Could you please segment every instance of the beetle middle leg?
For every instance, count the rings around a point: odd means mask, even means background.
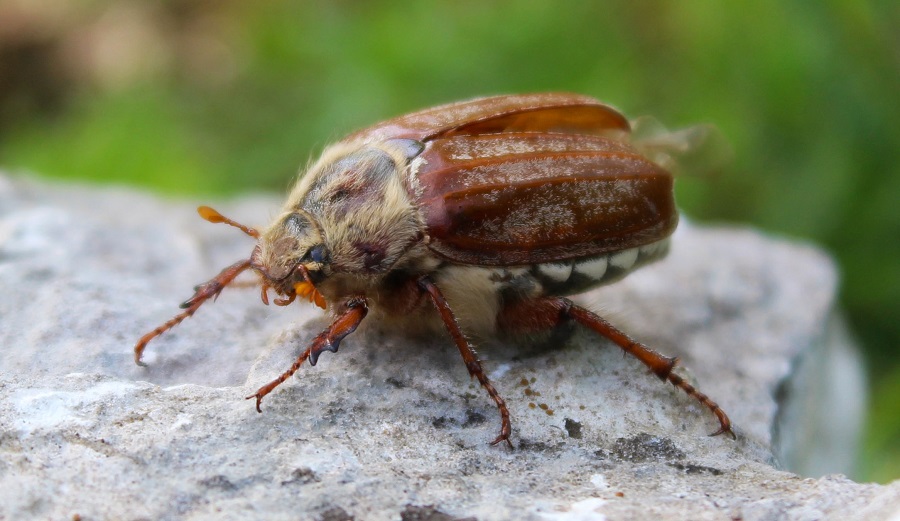
[[[476,378],[498,407],[501,417],[501,431],[491,445],[495,445],[504,441],[512,448],[512,444],[509,440],[511,429],[510,414],[505,402],[491,383],[483,369],[475,351],[464,336],[452,311],[440,290],[426,275],[418,279],[418,285],[423,291],[427,292],[438,311],[444,324],[457,346],[471,376]]]
[[[246,399],[256,398],[256,410],[261,413],[261,402],[263,398],[291,376],[309,359],[311,365],[315,365],[320,354],[324,351],[337,352],[341,341],[358,327],[367,314],[368,308],[365,298],[357,297],[349,300],[343,306],[343,310],[331,324],[314,339],[308,347],[304,350],[291,367],[277,378],[257,390],[255,394],[246,397]]]
[[[709,409],[718,419],[721,427],[710,436],[727,433],[735,437],[730,420],[721,407],[673,371],[678,359],[666,357],[647,346],[634,340],[626,334],[598,315],[564,298],[549,297],[545,298],[511,301],[503,308],[498,317],[498,326],[504,330],[524,333],[537,332],[556,327],[566,321],[574,321],[611,340],[625,352],[633,356],[645,365],[661,380],[670,382]]]

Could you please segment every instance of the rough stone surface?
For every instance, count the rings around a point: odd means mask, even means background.
[[[250,252],[253,242],[233,229],[201,222],[190,203],[159,200],[126,190],[55,186],[0,175],[0,519],[271,519],[370,520],[809,519],[886,519],[899,514],[900,485],[857,484],[837,474],[813,479],[778,470],[773,439],[780,405],[775,396],[801,354],[827,344],[836,282],[835,269],[825,255],[810,247],[767,238],[753,231],[682,225],[667,260],[580,299],[661,352],[681,356],[684,373],[724,407],[737,425],[738,440],[705,436],[717,427],[708,412],[657,379],[606,342],[583,333],[552,351],[495,343],[479,346],[491,377],[511,408],[515,449],[488,446],[499,428],[498,414],[485,394],[469,378],[454,346],[442,335],[418,341],[370,324],[347,339],[337,354],[328,353],[266,398],[261,416],[244,397],[288,367],[303,346],[324,324],[321,312],[312,306],[262,307],[255,289],[228,289],[217,302],[149,346],[146,369],[132,364],[132,345],[140,335],[172,315],[193,286]],[[218,205],[223,212],[248,224],[264,224],[280,203],[273,197],[250,197]],[[792,433],[778,435],[803,446]]]

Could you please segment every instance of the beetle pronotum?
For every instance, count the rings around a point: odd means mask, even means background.
[[[260,275],[262,301],[267,304],[269,289],[280,295],[274,302],[284,307],[300,297],[329,308],[334,321],[305,349],[290,369],[252,395],[260,412],[261,400],[308,361],[314,366],[322,351],[336,352],[342,339],[356,329],[372,307],[384,317],[406,326],[445,327],[458,349],[471,376],[477,379],[499,409],[502,428],[492,443],[509,442],[511,426],[508,408],[486,374],[464,331],[486,334],[528,334],[545,332],[571,321],[603,335],[643,363],[663,381],[669,381],[708,408],[720,421],[715,435],[734,432],[725,411],[673,371],[678,359],[665,357],[633,339],[596,314],[564,298],[619,279],[637,267],[664,256],[678,219],[673,196],[673,175],[638,151],[630,140],[630,124],[619,112],[589,97],[564,92],[482,98],[440,106],[388,120],[355,133],[326,149],[320,158],[296,184],[276,221],[262,232],[234,222],[208,207],[198,209],[203,218],[236,226],[258,241],[249,258],[236,262],[196,289],[182,312],[141,338],[133,350],[138,365],[147,343],[191,315],[248,268]]]

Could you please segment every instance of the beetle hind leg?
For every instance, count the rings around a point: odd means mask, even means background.
[[[579,306],[564,298],[544,298],[540,299],[512,301],[503,309],[498,317],[498,326],[502,329],[527,333],[540,331],[545,328],[554,328],[570,320],[588,328],[615,343],[625,352],[633,356],[645,365],[661,380],[670,382],[709,409],[719,421],[721,427],[710,436],[727,433],[735,438],[729,418],[720,406],[673,371],[679,359],[664,356],[645,345],[636,341],[601,317]]]
[[[565,299],[560,299],[568,304],[567,315],[572,319],[614,342],[624,351],[632,355],[643,363],[662,380],[670,382],[709,409],[717,417],[721,427],[715,432],[711,436],[729,433],[734,440],[736,437],[731,426],[730,420],[720,406],[673,371],[678,359],[665,357],[647,346],[634,340],[604,319],[582,307],[573,304]]]

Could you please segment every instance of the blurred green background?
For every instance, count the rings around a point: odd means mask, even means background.
[[[201,201],[214,195],[286,190],[300,165],[325,144],[358,127],[422,107],[487,94],[563,90],[593,95],[633,115],[652,114],[672,128],[705,121],[716,124],[734,147],[734,160],[715,177],[681,179],[677,194],[684,211],[698,220],[741,223],[816,242],[836,255],[843,272],[842,302],[866,353],[873,395],[859,479],[885,482],[900,477],[900,181],[900,6],[896,1],[744,1],[480,2],[243,2],[238,0],[66,1],[0,0],[0,167],[60,178],[133,185]]]

